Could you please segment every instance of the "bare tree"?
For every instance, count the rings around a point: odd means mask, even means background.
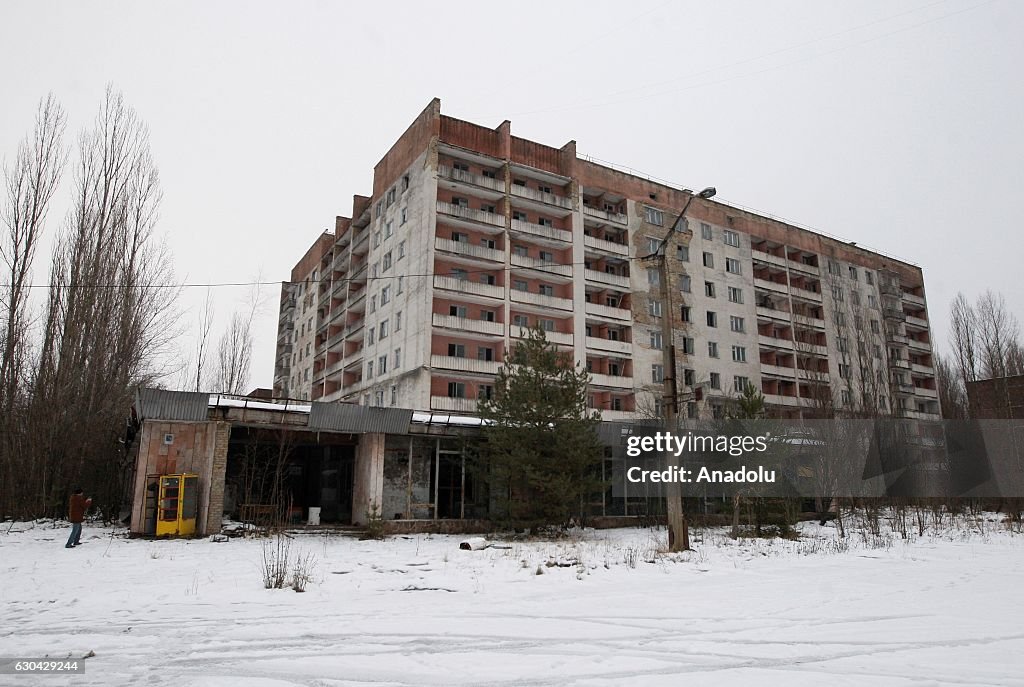
[[[967,395],[959,372],[954,361],[939,354],[933,354],[933,361],[941,410],[944,419],[967,419],[969,412]]]
[[[982,374],[985,378],[999,378],[1008,376],[1012,351],[1019,351],[1019,324],[1015,316],[1007,310],[1004,296],[988,290],[979,297],[974,311],[979,347],[979,361]]]
[[[124,430],[124,415],[139,384],[151,383],[161,372],[156,361],[177,334],[172,311],[179,289],[174,285],[169,253],[154,233],[161,196],[158,173],[150,154],[148,131],[136,113],[113,88],[108,88],[94,127],[81,135],[73,205],[53,253],[48,304],[38,364],[33,381],[29,432],[35,447],[25,509],[35,513],[59,510],[70,481],[91,483],[102,508],[116,515],[127,474],[127,458],[119,440]]]
[[[6,512],[10,505],[3,497],[13,493],[15,476],[22,471],[15,463],[23,464],[27,456],[21,441],[24,437],[24,416],[25,388],[29,373],[29,315],[28,304],[32,266],[52,198],[58,187],[67,156],[63,143],[66,115],[51,93],[40,101],[36,115],[34,131],[20,144],[13,167],[5,169],[6,199],[0,211],[4,232],[0,240],[0,254],[6,267],[5,279],[0,291],[0,316],[2,320],[0,356],[0,434],[4,438],[0,450],[0,512]]]
[[[213,390],[222,393],[241,395],[246,393],[246,388],[249,384],[253,345],[253,323],[263,304],[261,294],[261,277],[257,274],[250,297],[247,311],[233,313],[227,329],[219,341],[216,354],[215,367],[212,378]]]
[[[204,374],[210,353],[210,343],[209,338],[212,327],[214,314],[211,291],[208,287],[203,307],[200,314],[198,334],[196,345],[195,373],[194,378],[196,392],[201,391],[204,378]]]
[[[951,325],[950,344],[953,350],[954,363],[964,386],[969,382],[975,381],[978,377],[977,331],[974,310],[963,294],[958,292],[951,305],[950,320]]]

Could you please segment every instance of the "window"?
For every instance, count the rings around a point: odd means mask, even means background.
[[[371,268],[371,278],[375,279],[378,277],[379,269],[379,262],[375,262]]]
[[[388,336],[389,330],[389,323],[387,318],[380,323],[379,330],[379,340],[383,340]]]
[[[528,282],[524,280],[517,279],[513,281],[513,289],[524,292],[528,291]]]
[[[726,258],[725,264],[727,273],[729,273],[738,275],[741,274],[741,265],[739,259],[730,258]]]
[[[714,358],[718,358],[719,356],[718,346],[717,342],[708,342],[708,353],[709,357]]]
[[[844,294],[842,288],[834,285],[831,289],[833,299],[837,302],[844,302]]]
[[[525,315],[513,315],[513,325],[528,328],[529,326],[529,318]]]
[[[390,238],[393,234],[393,222],[389,220],[385,225],[384,234],[383,238],[386,239]]]
[[[741,304],[744,302],[742,289],[735,287],[727,287],[728,295],[728,300],[733,303]]]
[[[447,396],[450,398],[465,398],[466,391],[466,387],[465,383],[457,382],[448,382]]]
[[[704,267],[709,268],[714,268],[714,263],[713,254],[709,252],[703,252],[703,263]]]
[[[375,343],[376,331],[376,327],[370,327],[368,330],[368,345],[372,345]]]
[[[400,260],[405,257],[406,252],[405,247],[405,242],[404,240],[399,243],[398,247],[397,260]]]
[[[513,254],[517,256],[524,257],[528,257],[528,249],[526,246],[518,245],[513,245],[512,250]]]
[[[385,305],[390,302],[391,290],[391,286],[386,286],[381,289],[380,296],[380,302],[381,306]]]
[[[701,228],[702,238],[706,240],[713,240],[713,231],[711,226],[707,223],[701,222]]]
[[[448,347],[448,356],[452,357],[465,358],[465,345],[457,343],[449,343],[447,349]]]
[[[682,339],[683,349],[683,353],[689,355],[694,355],[695,351],[695,343],[693,337],[685,337]]]
[[[397,404],[397,385],[392,385],[390,389],[390,405],[393,406]]]
[[[395,202],[396,196],[396,188],[392,188],[388,190],[386,197],[386,206],[390,207],[389,206]]]
[[[408,175],[404,175],[402,178],[401,187],[402,191],[408,190],[409,186],[410,180]]]
[[[389,252],[385,253],[382,259],[382,271],[387,272],[391,268],[392,264],[392,254],[389,250]]]
[[[490,347],[486,347],[480,346],[478,349],[477,359],[483,361],[494,361],[494,349]]]
[[[385,393],[381,390],[376,391],[374,396],[375,400],[375,405],[379,407],[379,406],[383,406],[383,400],[384,402],[383,393]]]
[[[723,242],[728,245],[735,247],[739,247],[739,237],[737,233],[733,231],[727,230],[723,230]]]
[[[663,211],[645,205],[645,221],[651,224],[662,226],[664,222]]]
[[[467,270],[460,268],[453,268],[451,273],[454,278],[458,280],[464,281],[468,280],[469,274]]]
[[[481,274],[480,277],[479,282],[483,284],[490,285],[496,285],[496,279],[495,275],[491,274]]]
[[[693,387],[695,384],[695,370],[687,368],[685,368],[683,377],[684,385],[688,387]]]
[[[496,318],[495,311],[491,310],[480,310],[480,320],[490,322],[495,322]]]
[[[654,286],[660,285],[660,273],[658,269],[654,268],[648,268],[646,271],[648,284]]]
[[[387,370],[388,355],[383,355],[378,357],[378,375],[384,375]]]
[[[657,350],[661,350],[663,347],[663,342],[662,333],[659,331],[651,331],[649,334],[650,347]]]
[[[368,378],[372,378],[373,376],[373,361],[369,361],[368,363],[367,361],[367,366],[366,377]]]
[[[664,382],[664,366],[660,364],[652,364],[651,368],[652,374],[652,383],[660,383]]]
[[[852,395],[848,389],[841,389],[841,401],[842,405],[849,406],[852,402]]]
[[[873,294],[868,294],[868,303],[871,308],[878,309],[877,297]]]
[[[870,331],[877,334],[880,333],[880,326],[878,320],[870,320]]]
[[[840,337],[838,340],[838,348],[840,352],[847,353],[849,350],[849,340],[845,337]]]
[[[652,299],[648,301],[647,306],[648,314],[653,317],[662,317],[662,301]]]
[[[716,296],[715,283],[707,281],[709,282],[705,282],[705,295],[710,298],[715,298]]]
[[[399,276],[397,284],[396,294],[401,294],[404,290],[404,276]]]
[[[467,307],[459,305],[449,305],[449,315],[454,317],[465,318],[467,315]]]
[[[691,401],[687,403],[687,419],[696,419],[698,416],[698,408],[696,402]]]
[[[830,259],[827,262],[827,268],[828,274],[833,275],[840,275],[840,267],[838,263]]]
[[[553,227],[553,220],[543,217],[538,217],[537,223],[541,226]]]
[[[733,345],[732,348],[732,360],[735,362],[746,362],[746,348],[742,346],[737,346]]]
[[[478,400],[489,400],[493,398],[493,385],[479,384],[477,387],[477,396]]]
[[[871,271],[865,270],[864,274],[866,283],[869,285],[874,285],[873,273]]]
[[[741,394],[746,390],[746,388],[750,383],[748,378],[744,376],[734,376],[734,391]]]
[[[708,311],[706,314],[706,320],[707,326],[712,327],[717,327],[717,313],[713,311]]]
[[[402,312],[400,311],[396,313],[395,322],[395,332],[401,331],[402,316]]]
[[[844,379],[848,380],[852,378],[851,368],[850,365],[844,363],[840,363],[838,367],[839,375]]]
[[[538,284],[538,294],[546,296],[554,296],[554,287],[550,285],[544,284]]]
[[[404,225],[407,221],[407,207],[402,207],[400,213],[400,225]]]
[[[522,187],[526,187],[527,185],[525,181],[526,180],[518,179],[514,179],[512,183],[516,186]]]
[[[849,278],[854,281],[858,281],[858,272],[857,268],[853,266],[849,266]]]
[[[397,371],[401,364],[401,349],[399,348],[394,350],[394,367]]]
[[[527,221],[527,217],[526,213],[519,211],[513,211],[513,218],[514,220],[526,222]]]
[[[648,254],[657,254],[661,247],[661,240],[657,238],[653,237],[647,237],[647,250]]]
[[[721,377],[720,373],[715,372],[711,372],[709,378],[710,388],[718,390],[722,389],[721,388]]]
[[[692,322],[692,310],[690,306],[681,306],[681,318],[682,322]]]
[[[375,248],[380,247],[382,239],[382,234],[379,230],[374,233],[374,240],[373,238]]]
[[[686,293],[691,293],[691,280],[690,276],[686,275],[681,275],[680,280],[681,292]]]
[[[735,316],[730,316],[730,327],[731,331],[741,333],[745,332],[745,321],[743,317]]]
[[[538,324],[544,331],[549,332],[555,332],[555,321],[550,319],[538,319]]]
[[[451,234],[451,240],[459,243],[468,244],[469,242],[469,238],[468,234],[462,232],[453,231]]]
[[[683,262],[689,262],[689,246],[677,246],[677,259]]]
[[[539,257],[541,261],[550,263],[554,263],[554,257],[553,253],[546,251],[541,250],[539,253]]]

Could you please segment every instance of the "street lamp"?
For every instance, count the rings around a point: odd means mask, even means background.
[[[696,194],[689,192],[689,196],[673,224],[654,252],[641,258],[643,260],[657,260],[661,290],[662,312],[663,388],[663,401],[664,430],[669,433],[676,431],[679,401],[675,350],[673,339],[673,310],[667,265],[668,244],[681,225],[685,226],[685,215],[694,197],[709,199],[717,193],[715,187],[708,187]],[[670,551],[690,550],[688,528],[683,507],[681,486],[679,482],[671,481],[667,490],[667,514]],[[676,467],[679,458],[670,449],[666,454],[666,460],[669,468]]]

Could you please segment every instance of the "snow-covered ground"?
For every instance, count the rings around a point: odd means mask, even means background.
[[[282,687],[292,685],[760,685],[1024,685],[1024,536],[1009,534],[994,516],[905,541],[886,529],[879,538],[856,533],[839,543],[832,528],[802,527],[800,541],[730,541],[720,529],[696,533],[697,551],[678,560],[657,554],[665,533],[636,529],[589,531],[565,541],[514,543],[478,551],[459,551],[460,537],[419,535],[366,543],[342,536],[295,535],[291,550],[316,556],[315,577],[305,593],[263,589],[260,563],[264,542],[250,539],[175,541],[128,540],[119,532],[87,526],[82,548],[63,549],[68,529],[35,523],[4,524],[0,532],[0,656],[79,657],[93,651],[84,676],[0,676],[1,685],[141,685]]]

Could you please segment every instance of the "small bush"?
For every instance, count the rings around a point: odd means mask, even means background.
[[[316,558],[310,553],[306,553],[305,555],[297,556],[294,561],[292,568],[290,580],[292,589],[297,592],[304,592],[308,583],[312,580],[316,565]]]
[[[283,589],[287,580],[290,566],[291,548],[291,541],[284,535],[279,533],[272,539],[263,542],[261,569],[263,574],[264,589]]]

